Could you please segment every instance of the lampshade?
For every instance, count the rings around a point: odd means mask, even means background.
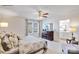
[[[0,27],[8,27],[8,23],[6,22],[1,22],[0,25]]]
[[[77,27],[71,27],[71,31],[70,29],[71,32],[76,32],[77,31]]]

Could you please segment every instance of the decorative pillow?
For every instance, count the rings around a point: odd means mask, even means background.
[[[17,47],[19,44],[19,37],[18,36],[14,34],[13,39],[14,47]]]
[[[8,36],[5,35],[2,39],[1,42],[2,46],[5,51],[9,51],[11,48],[11,43],[8,37]]]
[[[12,33],[11,34],[9,33],[5,33],[5,35],[3,36],[1,36],[1,43],[4,51],[8,51],[13,48],[17,47],[19,45],[18,42],[18,36]]]
[[[0,41],[0,53],[4,53],[5,52],[3,48],[1,42],[1,38]]]

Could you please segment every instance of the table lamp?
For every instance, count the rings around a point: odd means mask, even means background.
[[[75,26],[71,26],[71,30],[70,31],[72,32],[72,39],[76,37],[73,36],[75,34],[73,33],[77,31],[77,27]]]

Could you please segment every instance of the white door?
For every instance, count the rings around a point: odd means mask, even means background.
[[[29,20],[28,23],[28,27],[27,25],[28,29],[28,35],[30,35],[37,36],[38,38],[39,34],[39,22],[34,20]]]

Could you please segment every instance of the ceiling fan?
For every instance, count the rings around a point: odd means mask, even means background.
[[[48,16],[48,12],[45,12],[41,10],[40,11],[39,9],[38,14],[39,19],[40,17],[47,18]]]

